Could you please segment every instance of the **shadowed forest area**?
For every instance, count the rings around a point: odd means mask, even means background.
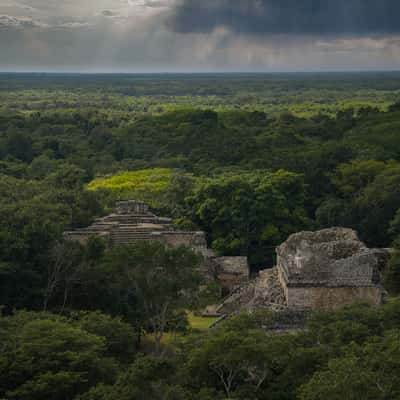
[[[400,394],[400,303],[396,297],[400,291],[400,216],[400,73],[342,73],[335,74],[125,75],[0,74],[0,310],[0,398],[6,400],[129,400],[144,399],[337,400],[347,393],[347,399],[397,399]],[[201,320],[200,309],[214,302],[219,289],[211,286],[200,292],[199,257],[187,248],[170,249],[156,242],[109,249],[101,239],[93,239],[86,245],[63,240],[63,231],[87,226],[96,218],[108,214],[117,200],[145,200],[158,214],[171,217],[179,230],[205,230],[209,244],[218,255],[247,255],[253,272],[275,266],[275,248],[294,232],[337,226],[354,228],[369,247],[393,248],[393,256],[385,274],[385,286],[391,296],[387,304],[378,309],[359,304],[334,313],[311,315],[305,331],[267,336],[264,328],[275,317],[267,312],[237,316],[209,330],[212,320]]]

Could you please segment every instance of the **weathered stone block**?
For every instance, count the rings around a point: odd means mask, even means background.
[[[379,285],[381,272],[388,260],[389,254],[386,250],[369,249],[359,239],[356,232],[350,229],[340,228],[332,228],[316,232],[302,232],[290,236],[287,241],[277,248],[279,279],[284,291],[288,307],[295,308],[305,308],[321,310],[328,309],[334,309],[357,301],[361,301],[376,305],[381,303],[384,296],[384,289]]]
[[[149,207],[146,203],[133,200],[128,200],[130,201],[120,201],[116,203],[115,213],[123,215],[126,214],[132,214],[145,215],[149,213]]]

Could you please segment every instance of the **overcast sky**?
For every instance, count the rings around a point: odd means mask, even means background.
[[[400,69],[400,0],[19,0],[0,0],[0,71],[73,71],[96,72],[179,72],[242,71],[272,72],[277,71],[387,70]]]

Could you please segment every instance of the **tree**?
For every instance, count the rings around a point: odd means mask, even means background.
[[[192,219],[202,228],[209,233],[213,248],[219,253],[227,255],[248,255],[252,265],[261,265],[272,264],[274,255],[274,247],[286,239],[289,234],[307,226],[308,222],[304,206],[305,196],[305,189],[302,175],[280,170],[274,173],[262,171],[228,173],[199,181],[192,195],[187,200],[193,211]]]
[[[43,400],[52,399],[57,400],[72,399],[76,395],[85,391],[100,382],[113,383],[116,371],[116,364],[115,360],[105,357],[104,352],[105,340],[84,330],[69,324],[67,320],[47,314],[19,313],[12,317],[0,318],[0,336],[3,340],[0,356],[0,397],[12,400]]]
[[[108,277],[108,286],[112,294],[110,301],[114,301],[117,312],[140,326],[145,326],[155,334],[156,352],[159,353],[161,348],[161,341],[169,321],[175,312],[190,305],[191,298],[199,287],[200,277],[197,268],[201,259],[187,247],[171,248],[157,242],[143,242],[135,245],[116,248],[107,253],[101,269]]]
[[[0,177],[0,219],[2,223],[0,229],[0,273],[3,277],[0,281],[0,303],[10,308],[29,307],[29,309],[43,309],[43,303],[48,303],[48,297],[54,293],[54,277],[60,283],[60,268],[65,271],[68,263],[70,272],[78,267],[75,256],[77,252],[72,249],[73,245],[60,245],[63,231],[77,225],[87,225],[92,220],[93,216],[101,212],[101,208],[92,193],[87,192],[82,189],[82,182],[73,184],[75,173],[68,180],[70,185],[68,189],[61,187],[66,181],[50,180],[51,184],[46,180],[41,181],[18,179],[2,175]],[[58,269],[57,276],[50,277]]]
[[[62,314],[66,306],[70,289],[76,279],[78,279],[80,266],[83,260],[83,250],[79,243],[70,241],[57,243],[52,250],[52,256],[48,263],[47,276],[47,283],[45,286],[43,297],[43,311],[47,311],[49,303],[56,294],[61,294],[60,309]]]
[[[390,245],[392,239],[390,233],[391,223],[399,209],[398,199],[400,198],[400,164],[396,163],[391,165],[380,174],[376,178],[371,184],[367,186],[356,200],[356,204],[360,212],[363,217],[360,223],[360,230],[368,241],[372,242],[375,246],[384,247]]]
[[[193,381],[200,386],[206,385],[217,388],[225,393],[228,398],[243,398],[257,398],[265,389],[268,394],[268,387],[285,368],[288,361],[288,350],[293,347],[292,339],[288,336],[268,336],[261,330],[252,330],[242,331],[232,330],[228,325],[209,335],[198,345],[189,352],[188,359],[189,370]]]
[[[142,356],[137,359],[128,369],[121,374],[115,385],[109,386],[99,385],[80,397],[79,400],[145,400],[149,399],[156,400],[186,400],[191,398],[189,393],[179,385],[173,383],[175,370],[175,365],[169,361],[151,358]]]
[[[339,165],[336,170],[331,176],[331,180],[335,187],[342,197],[349,198],[353,197],[374,181],[377,176],[392,165],[394,164],[375,160],[357,160],[349,163]]]
[[[28,136],[18,131],[12,130],[8,132],[8,137],[6,143],[6,152],[17,159],[28,163],[32,161],[33,157],[33,152],[32,139]]]
[[[96,312],[79,312],[75,317],[77,320],[76,325],[85,331],[105,339],[105,355],[114,359],[125,365],[132,362],[136,353],[135,340],[135,332],[133,327],[125,322],[119,317],[114,318],[98,311]]]
[[[345,398],[349,400],[368,399],[372,400],[383,399],[380,395],[378,388],[372,384],[375,375],[370,371],[361,369],[360,360],[356,358],[350,358],[334,360],[329,363],[328,371],[316,373],[308,384],[304,385],[300,390],[300,400],[338,400],[342,399],[345,392]]]
[[[145,201],[151,206],[155,208],[161,207],[163,198],[172,178],[172,170],[165,168],[150,169],[134,171],[127,171],[121,172],[111,177],[102,178],[98,178],[92,181],[88,186],[89,191],[100,192],[106,199],[108,203],[114,202],[117,200],[128,200],[133,199]]]
[[[352,227],[358,231],[362,240],[375,247],[388,247],[397,234],[396,214],[399,208],[398,201],[400,194],[400,165],[396,161],[384,162],[371,160],[355,161],[348,164],[340,165],[331,177],[331,181],[335,188],[335,196],[327,197],[316,212],[318,223],[323,226],[338,225]]]
[[[3,288],[0,294],[0,303],[11,307],[28,307],[36,309],[43,307],[43,291],[47,281],[44,266],[50,262],[52,247],[61,236],[66,219],[63,208],[58,204],[50,204],[37,195],[31,199],[16,201],[12,203],[0,203],[0,218],[2,222],[0,230],[0,259],[3,266],[2,270],[4,274],[0,284]]]
[[[326,369],[316,372],[309,382],[302,386],[299,391],[299,399],[304,400],[337,400],[342,399],[345,392],[345,399],[352,400],[366,399],[374,400],[397,399],[400,392],[400,351],[399,340],[400,334],[399,330],[388,331],[384,337],[371,339],[361,347],[355,346],[348,348],[344,356],[330,361]]]

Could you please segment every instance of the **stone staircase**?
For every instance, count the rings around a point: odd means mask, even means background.
[[[103,219],[103,222],[112,223],[117,223],[126,225],[145,224],[170,225],[172,224],[172,220],[168,218],[163,218],[157,217],[151,214],[144,215],[134,214],[111,214]]]
[[[259,276],[235,289],[216,309],[216,313],[220,315],[227,315],[243,311],[254,311],[263,308],[267,308],[273,311],[278,311],[286,309],[286,301],[283,289],[279,282],[277,268],[272,268],[272,269],[261,271]]]
[[[111,231],[111,241],[112,245],[116,246],[121,245],[126,245],[133,244],[140,241],[148,241],[152,239],[152,235],[153,229],[149,228],[144,228],[137,225],[120,225]]]
[[[287,309],[285,296],[283,288],[279,280],[278,274],[278,270],[276,267],[268,270],[261,271],[259,276],[255,282],[254,295],[247,307],[251,310],[264,309],[266,308],[272,311],[283,311]]]
[[[109,232],[111,245],[129,245],[141,241],[148,241],[152,239],[152,232],[160,232],[171,229],[172,221],[170,218],[165,218],[159,217],[149,212],[142,214],[138,213],[120,214],[115,213],[102,218],[97,219],[91,226],[82,230],[85,233],[93,234],[105,232]]]
[[[217,327],[225,320],[242,312],[253,312],[266,309],[273,312],[273,318],[267,322],[266,330],[283,331],[281,332],[290,331],[300,326],[304,325],[305,313],[298,316],[288,309],[283,289],[279,281],[277,267],[267,270],[261,271],[258,277],[238,287],[218,306],[213,309],[214,314],[219,317],[210,328]]]
[[[241,305],[245,303],[246,301],[250,301],[253,295],[254,291],[254,281],[252,280],[244,283],[235,289],[230,295],[225,298],[222,302],[216,309],[216,313],[220,315],[229,314],[239,309]]]
[[[81,229],[81,231],[92,232],[96,233],[97,232],[105,232],[109,231],[114,228],[118,226],[118,223],[107,222],[101,221],[95,221],[95,223],[90,226],[86,228]]]

